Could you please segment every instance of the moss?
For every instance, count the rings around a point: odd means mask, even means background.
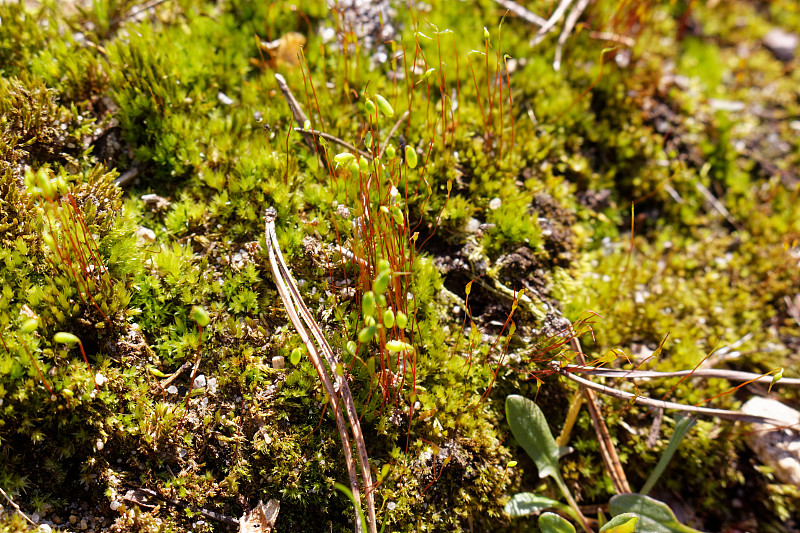
[[[347,366],[374,470],[389,469],[374,495],[389,530],[518,529],[500,515],[505,491],[539,484],[531,464],[505,469],[517,448],[506,436],[502,404],[507,393],[535,394],[556,430],[571,391],[547,375],[547,360],[568,355],[560,347],[566,322],[591,317],[594,339],[582,338],[591,357],[622,348],[633,363],[655,354],[651,365],[663,369],[692,368],[715,349],[743,339],[734,367],[754,371],[791,366],[798,330],[785,303],[798,287],[796,173],[799,151],[787,117],[797,113],[796,74],[757,45],[787,1],[760,10],[745,2],[691,7],[649,5],[637,10],[602,0],[591,5],[567,46],[561,71],[551,68],[555,33],[531,53],[526,23],[508,16],[499,28],[495,4],[480,2],[469,15],[451,6],[360,17],[376,24],[354,29],[346,12],[329,13],[325,4],[213,3],[192,0],[159,5],[153,14],[128,16],[143,2],[96,1],[93,9],[64,13],[55,5],[34,12],[20,3],[0,6],[0,230],[2,354],[0,358],[0,484],[27,508],[48,499],[59,508],[84,498],[106,506],[135,485],[236,517],[260,499],[281,499],[280,529],[290,531],[349,531],[352,509],[331,483],[347,479],[333,422],[310,362],[291,363],[290,354],[303,343],[288,325],[261,245],[264,207],[276,207],[280,245],[312,312]],[[708,422],[688,437],[661,490],[678,494],[712,530],[737,521],[727,502],[745,488],[760,496],[739,515],[785,517],[797,495],[748,470],[751,454],[737,442],[739,429]],[[605,503],[612,492],[587,415],[583,414],[571,442],[577,452],[563,459],[565,477],[583,503]],[[605,414],[632,483],[643,482],[665,443],[648,448],[646,412],[609,403]],[[328,140],[311,149],[304,141],[272,75],[281,71],[315,128],[377,154],[398,116],[410,111],[380,163],[336,164],[342,147]],[[116,514],[103,507],[119,528],[185,531],[198,525],[190,512]],[[719,380],[671,388],[674,382],[648,386],[645,392],[696,404],[731,388]],[[257,42],[277,40],[289,32],[303,33],[305,63]],[[588,28],[637,37],[634,50],[605,50]],[[361,300],[385,271],[392,273],[374,313],[365,313]],[[52,343],[57,330],[78,334],[88,355],[90,370],[77,350]],[[200,331],[189,314],[195,304],[207,308],[212,322]],[[379,93],[394,107],[394,118],[364,105]],[[369,315],[382,325],[370,341],[356,343]],[[188,368],[196,361],[207,386],[192,393]],[[715,398],[715,405],[734,408],[743,397],[740,391]],[[138,174],[123,193],[112,181],[131,169]],[[410,343],[414,351],[388,351],[389,340]],[[415,169],[406,164],[403,142],[418,156]],[[726,110],[726,100],[746,102],[743,112]],[[96,393],[91,381],[98,373],[108,380]],[[383,317],[408,315],[406,328]],[[24,324],[34,314],[40,322],[33,332]],[[727,208],[727,214],[708,201],[711,194]],[[171,388],[161,384],[182,367]],[[546,1],[528,7],[545,14]]]

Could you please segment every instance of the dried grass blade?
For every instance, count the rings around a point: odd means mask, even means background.
[[[309,350],[317,362],[312,361],[331,398],[331,403],[338,418],[342,416],[338,401],[340,394],[346,411],[358,454],[368,511],[368,527],[372,533],[377,533],[374,499],[371,489],[373,483],[365,444],[353,398],[346,379],[336,370],[342,368],[342,363],[328,344],[321,329],[314,319],[304,302],[296,285],[286,265],[279,247],[274,223],[276,216],[274,209],[269,208],[266,217],[266,234],[269,256],[280,294],[292,322]],[[335,379],[335,385],[333,385],[314,345],[296,312],[302,316],[302,320],[309,328]],[[360,503],[357,479],[354,488],[352,480],[355,473],[351,473],[351,490],[356,501]],[[347,439],[346,457],[350,454],[349,439]],[[345,445],[346,433],[342,440]]]
[[[344,419],[339,402],[339,398],[316,348],[297,313],[289,286],[284,276],[287,271],[278,247],[274,226],[276,214],[273,208],[267,211],[266,222],[266,239],[268,255],[278,291],[290,320],[300,336],[308,351],[310,359],[328,396],[336,421],[337,427],[342,443],[346,465],[350,479],[350,484],[354,499],[360,506],[360,494],[357,475],[353,460],[350,441]],[[360,523],[356,515],[356,532],[360,533]]]

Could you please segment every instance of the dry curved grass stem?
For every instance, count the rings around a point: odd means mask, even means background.
[[[697,415],[712,416],[722,419],[750,423],[770,424],[779,427],[786,427],[785,422],[772,418],[746,414],[741,412],[715,408],[708,408],[688,405],[667,401],[655,399],[641,395],[631,393],[596,383],[592,381],[578,377],[572,370],[576,367],[561,367],[559,363],[554,362],[551,368],[553,371],[586,388],[603,394],[634,403],[662,409],[676,410]]]
[[[352,454],[350,439],[350,432],[357,449],[367,508],[367,527],[371,533],[377,533],[377,528],[373,493],[370,488],[374,486],[368,462],[368,456],[354,401],[345,377],[343,364],[327,342],[321,329],[306,306],[283,258],[279,245],[275,229],[276,211],[271,206],[265,213],[265,230],[268,255],[277,288],[290,320],[300,336],[309,353],[309,357],[329,398],[330,405],[334,414],[344,453],[346,465],[350,479],[350,488],[356,506],[361,507],[361,493]],[[361,533],[361,524],[358,511],[355,518],[355,532]],[[349,434],[342,411],[342,403],[347,416],[350,428]]]

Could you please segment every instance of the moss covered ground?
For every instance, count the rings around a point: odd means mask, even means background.
[[[348,478],[333,416],[302,341],[287,318],[267,261],[263,212],[274,206],[280,246],[306,303],[340,357],[358,409],[374,476],[377,514],[386,531],[536,531],[535,520],[511,519],[502,510],[508,495],[524,489],[558,497],[511,437],[502,406],[509,393],[536,397],[556,435],[576,386],[554,375],[547,363],[574,358],[565,343],[574,322],[589,361],[605,357],[611,367],[680,370],[704,366],[795,376],[800,347],[800,50],[785,56],[764,45],[771,29],[800,34],[800,9],[794,0],[709,2],[590,1],[564,44],[560,68],[553,65],[563,21],[532,48],[536,27],[493,2],[374,3],[309,1],[98,0],[84,3],[6,1],[0,7],[0,486],[28,514],[67,529],[126,531],[224,531],[225,524],[198,513],[203,508],[236,519],[260,500],[279,499],[278,532],[353,531],[352,504],[332,486]],[[683,522],[707,531],[797,531],[800,490],[777,479],[744,444],[745,425],[701,418],[652,494],[668,503]],[[641,487],[666,446],[676,419],[618,401],[603,399],[603,414],[633,489]],[[586,515],[597,516],[614,494],[588,413],[582,410],[561,464],[565,478]],[[642,395],[736,410],[753,392],[721,379],[639,383]],[[308,120],[298,124],[274,74],[283,75]],[[24,530],[27,525],[5,500],[0,531]],[[557,3],[535,0],[524,7],[548,18]],[[211,323],[200,328],[191,315],[195,305],[206,309]],[[798,393],[778,384],[771,395],[795,403]],[[388,268],[390,284],[365,297]],[[55,342],[58,331],[73,334],[82,344]]]

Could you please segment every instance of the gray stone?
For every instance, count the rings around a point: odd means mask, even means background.
[[[762,416],[782,421],[786,426],[777,427],[771,424],[752,424],[751,430],[747,432],[745,439],[747,444],[764,464],[772,468],[776,476],[781,482],[800,487],[800,433],[791,427],[797,428],[800,424],[800,412],[785,405],[775,400],[759,397],[754,397],[746,402],[741,409],[746,414]]]
[[[794,59],[797,48],[800,43],[800,38],[797,34],[788,32],[778,28],[774,28],[767,33],[763,40],[764,45],[781,61],[788,62]]]

